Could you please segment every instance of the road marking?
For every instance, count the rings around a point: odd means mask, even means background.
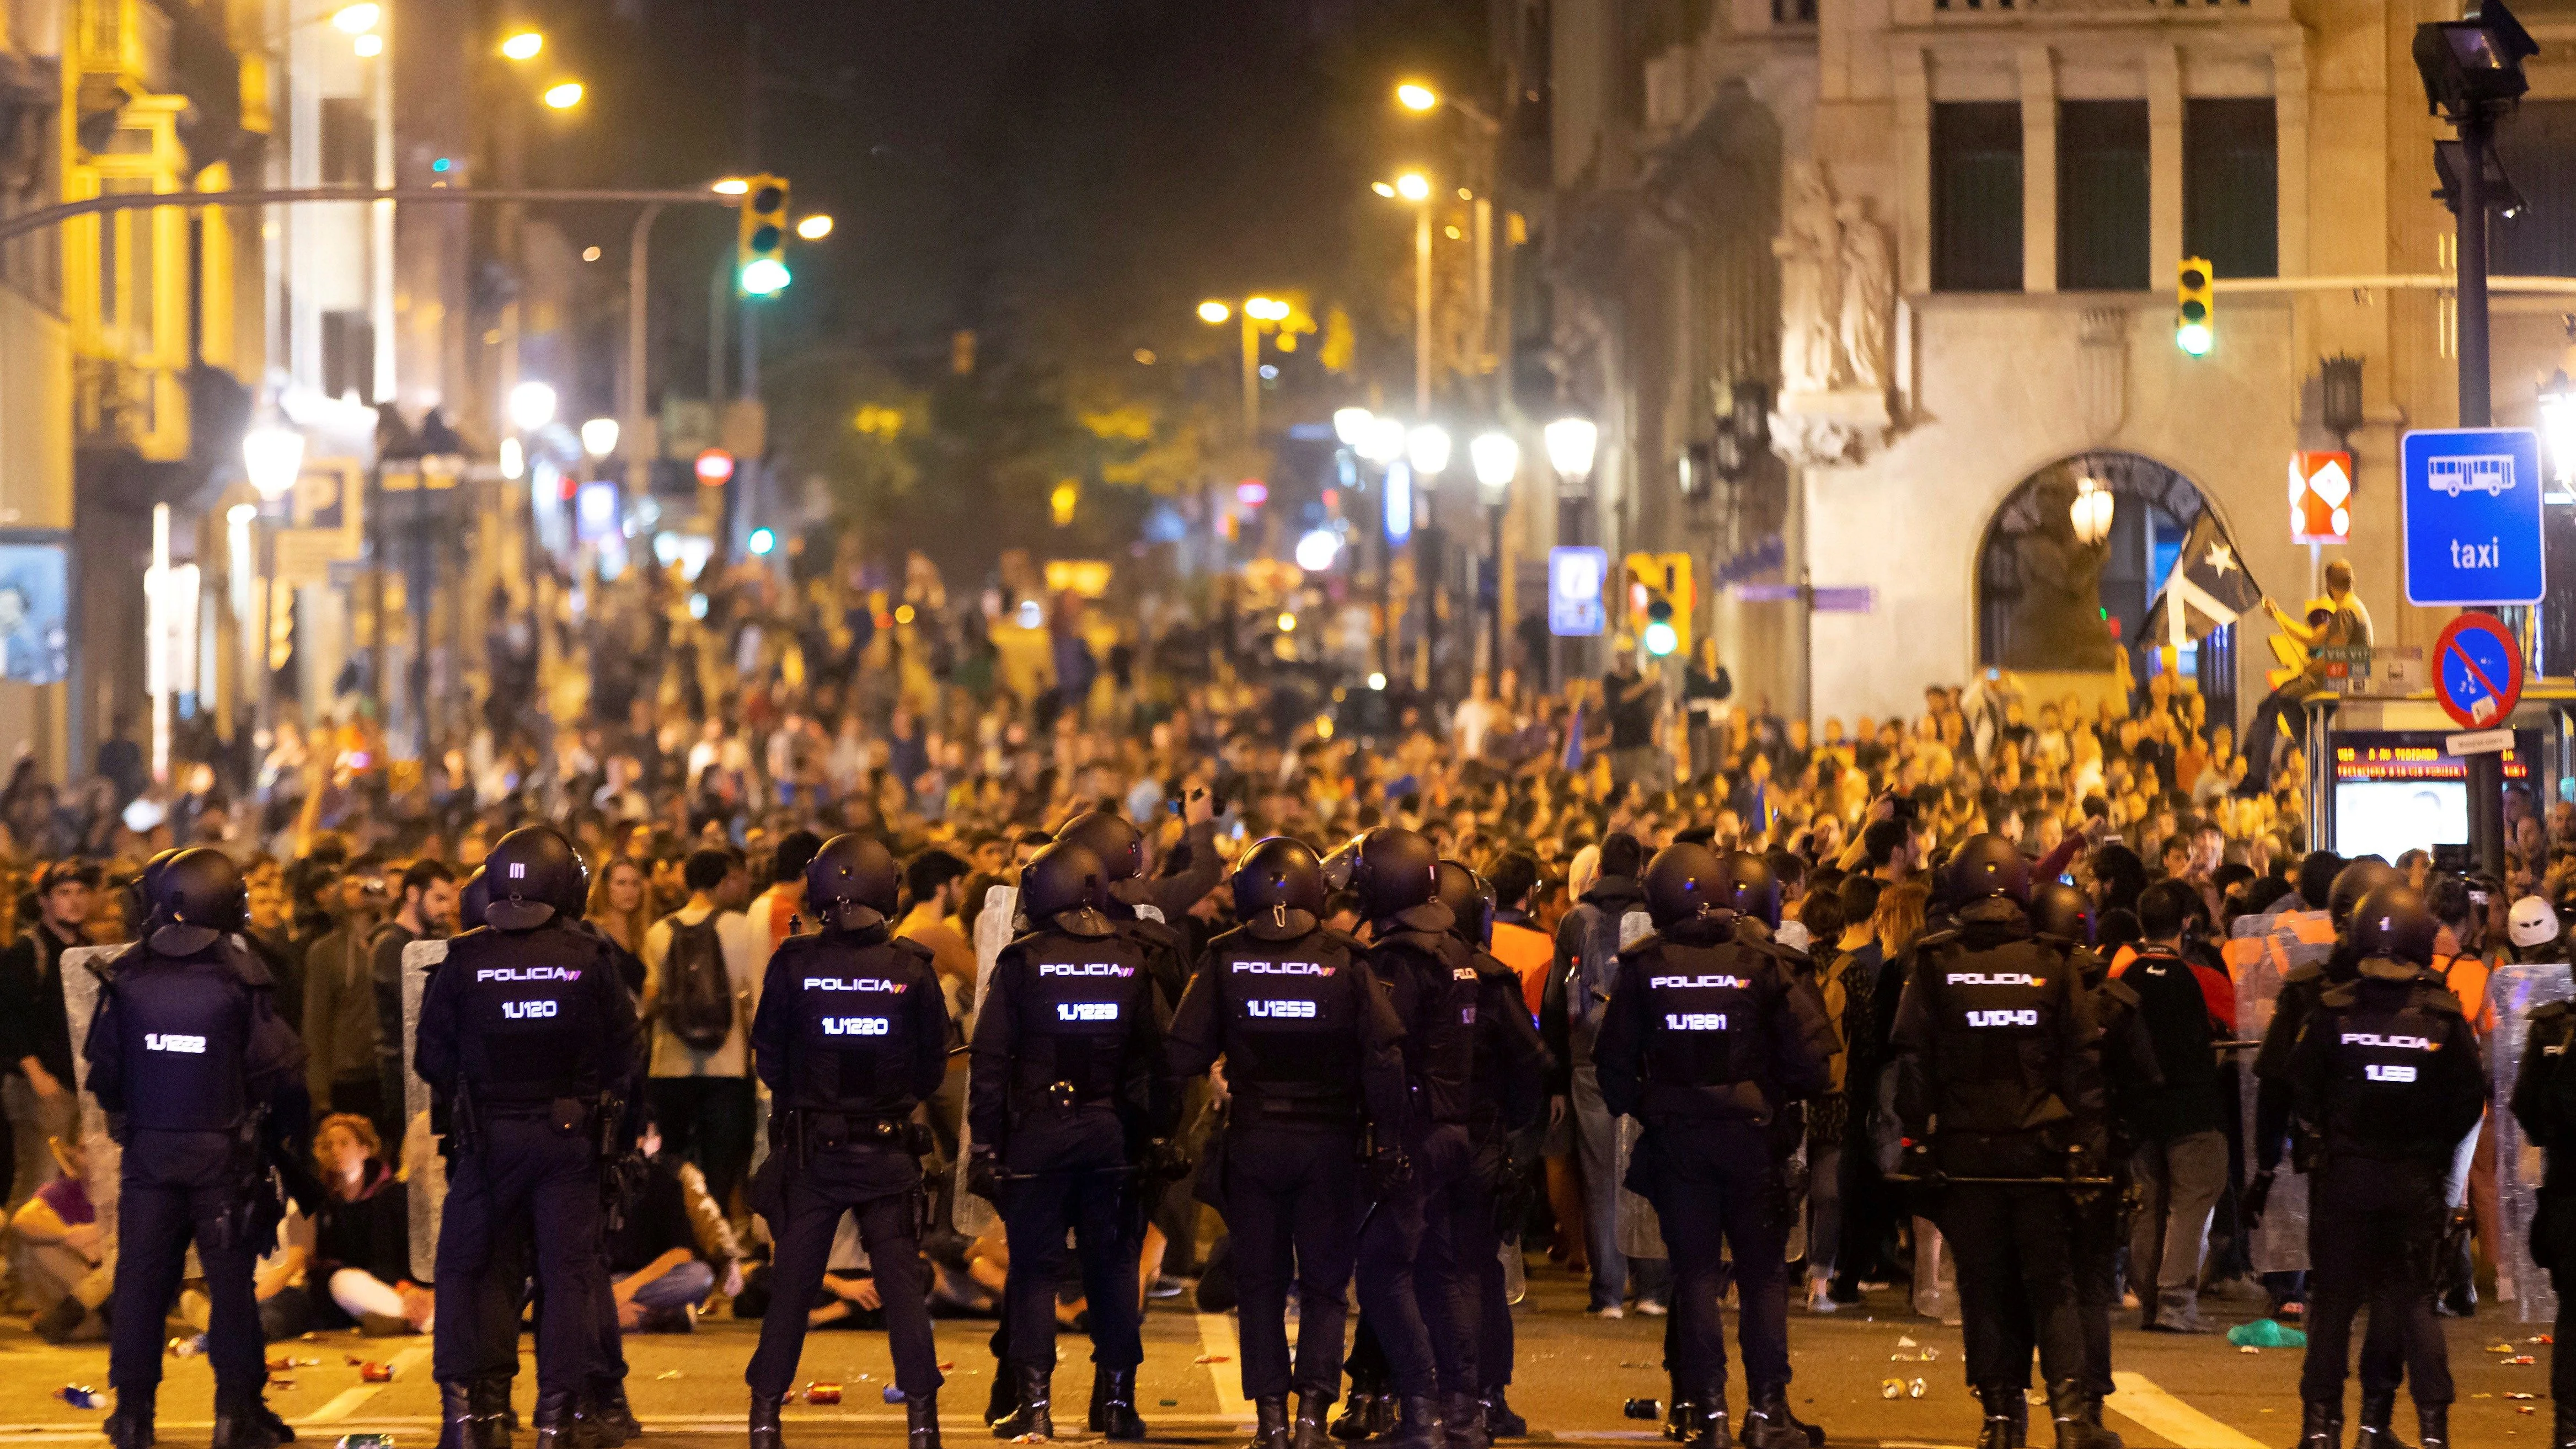
[[[2125,1418],[2185,1449],[2268,1449],[2265,1445],[2205,1414],[2157,1386],[2151,1379],[2133,1371],[2114,1371],[2117,1394],[2105,1403],[2107,1410]]]
[[[1230,1315],[1200,1312],[1196,1315],[1203,1354],[1215,1361],[1207,1364],[1220,1416],[1230,1419],[1251,1420],[1256,1416],[1253,1406],[1241,1393],[1241,1350],[1235,1321]]]
[[[327,1424],[345,1420],[390,1384],[363,1384],[338,1394],[316,1412],[296,1422],[303,1424]],[[429,1359],[433,1350],[428,1346],[416,1346],[396,1355],[388,1364],[395,1379]]]

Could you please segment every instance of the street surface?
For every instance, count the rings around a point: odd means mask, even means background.
[[[1915,1318],[1896,1291],[1826,1317],[1791,1310],[1796,1410],[1840,1445],[1971,1445],[1979,1424],[1977,1404],[1962,1384],[1960,1330]],[[2298,1349],[2242,1353],[2218,1337],[2150,1335],[2123,1325],[2115,1329],[2120,1392],[2110,1400],[2110,1427],[2143,1449],[2284,1449],[2296,1438]],[[1542,1263],[1517,1318],[1519,1353],[1511,1403],[1531,1421],[1534,1441],[1659,1442],[1655,1426],[1622,1417],[1624,1400],[1665,1397],[1660,1319],[1593,1320],[1582,1315],[1581,1284]],[[269,1399],[313,1447],[357,1431],[391,1433],[398,1449],[428,1449],[437,1427],[427,1339],[367,1340],[337,1332],[269,1348],[271,1357],[321,1358],[323,1364],[278,1374]],[[691,1336],[629,1336],[630,1397],[652,1440],[685,1447],[739,1444],[746,1394],[740,1373],[754,1343],[755,1325],[710,1318]],[[1233,1321],[1157,1303],[1148,1317],[1139,1402],[1158,1442],[1235,1444],[1252,1414],[1239,1395]],[[2451,1424],[2456,1445],[2546,1444],[2548,1416],[2546,1326],[2510,1323],[2489,1306],[2476,1320],[2446,1320],[2459,1396]],[[839,1407],[793,1405],[785,1418],[791,1445],[900,1445],[903,1411],[881,1399],[891,1370],[881,1333],[822,1331],[809,1338],[799,1378],[843,1384]],[[0,1443],[44,1443],[93,1437],[105,1411],[74,1409],[50,1396],[65,1383],[106,1385],[104,1345],[56,1348],[15,1329],[0,1337]],[[940,1320],[942,1360],[951,1362],[942,1420],[952,1449],[989,1442],[977,1416],[990,1389],[989,1320]],[[160,1398],[161,1441],[175,1449],[202,1442],[211,1420],[211,1379],[203,1357],[172,1358]],[[1079,1439],[1089,1385],[1083,1341],[1067,1334],[1054,1390],[1060,1431]],[[351,1356],[393,1363],[392,1384],[364,1385]],[[534,1394],[526,1337],[516,1399],[524,1420]],[[1923,1380],[1923,1397],[1882,1398],[1886,1379]],[[2238,1322],[2237,1306],[2211,1297],[2203,1305],[2213,1323]],[[2507,1343],[2538,1362],[2511,1366],[2488,1347]],[[2401,1401],[2397,1427],[2406,1443],[2415,1439],[2411,1407]],[[2048,1443],[2045,1409],[2034,1405],[2034,1445]],[[1740,1377],[1729,1388],[1740,1421],[1743,1401]],[[1931,1362],[1891,1362],[1929,1350]]]

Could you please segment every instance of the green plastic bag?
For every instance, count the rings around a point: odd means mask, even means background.
[[[2235,1326],[2227,1331],[2227,1342],[2236,1347],[2277,1348],[2304,1348],[2308,1342],[2303,1331],[2288,1327],[2273,1319],[2263,1318]]]

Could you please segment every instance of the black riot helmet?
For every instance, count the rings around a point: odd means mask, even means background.
[[[1356,837],[1325,861],[1326,880],[1334,889],[1351,888],[1361,895],[1365,919],[1374,922],[1403,918],[1438,899],[1436,847],[1422,834],[1397,827],[1379,827]],[[1449,922],[1424,919],[1403,919],[1402,924],[1425,930],[1447,929]]]
[[[172,847],[159,852],[150,858],[132,883],[129,914],[132,919],[139,921],[148,919],[153,911],[159,877],[168,864],[182,852],[182,847]]]
[[[490,898],[486,868],[478,866],[465,881],[459,892],[460,930],[471,930],[485,925]]]
[[[1781,911],[1779,884],[1767,861],[1760,855],[1740,850],[1729,853],[1722,865],[1729,901],[1740,914],[1754,918],[1775,929],[1779,926]]]
[[[845,931],[866,931],[885,924],[896,910],[900,880],[899,868],[887,848],[876,838],[854,834],[839,834],[824,844],[804,870],[806,912],[823,925]]]
[[[1657,931],[1666,931],[1705,914],[1732,909],[1732,883],[1715,853],[1705,845],[1679,842],[1656,853],[1644,872],[1642,883],[1650,916]]]
[[[1437,862],[1435,873],[1438,901],[1449,909],[1454,919],[1451,929],[1470,944],[1482,949],[1490,946],[1495,899],[1491,886],[1475,871],[1459,862],[1444,859]]]
[[[493,846],[484,863],[488,901],[485,923],[504,932],[522,932],[536,929],[559,916],[578,920],[587,885],[587,872],[568,838],[552,826],[534,825],[511,831]]]
[[[1139,828],[1122,817],[1106,810],[1095,810],[1070,818],[1055,831],[1055,840],[1085,846],[1098,859],[1110,883],[1140,877],[1144,868],[1143,840]]]
[[[1291,837],[1272,836],[1255,843],[1240,856],[1231,883],[1236,920],[1249,926],[1265,920],[1283,926],[1291,912],[1302,912],[1319,921],[1325,911],[1326,887],[1321,863],[1311,848]]]
[[[2429,968],[2434,955],[2439,926],[2420,894],[2399,879],[2378,885],[2360,900],[2350,926],[2352,944],[2362,958],[2383,958]]]
[[[2027,909],[2034,928],[2039,934],[2088,945],[2094,942],[2094,914],[2092,902],[2084,891],[2060,881],[2050,880],[2033,889]]]
[[[207,949],[224,933],[241,929],[246,918],[247,900],[245,881],[237,865],[220,851],[205,846],[182,850],[163,863],[153,882],[150,906],[148,941],[153,950],[167,956],[188,956]]]
[[[2363,900],[2382,886],[2404,881],[2404,874],[2377,855],[2355,858],[2335,876],[2328,898],[2328,907],[2331,923],[2339,936],[2346,931]]]
[[[1950,905],[1955,909],[1991,898],[2006,898],[2018,904],[2028,901],[2030,890],[2028,864],[2017,846],[1999,835],[1988,833],[1973,837],[1959,847],[1948,868],[1946,882]]]
[[[1019,904],[1034,927],[1052,927],[1074,935],[1097,938],[1107,936],[1114,929],[1099,908],[1107,893],[1108,875],[1096,853],[1076,842],[1061,839],[1032,856],[1023,869],[1019,887]]]

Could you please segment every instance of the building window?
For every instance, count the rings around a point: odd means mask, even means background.
[[[322,345],[322,383],[325,394],[334,398],[354,397],[363,403],[375,399],[374,380],[375,349],[371,318],[364,311],[334,310],[321,313]]]
[[[368,186],[374,184],[374,127],[364,98],[326,97],[320,101],[322,184],[336,186]]]
[[[2576,228],[2569,228],[2570,207],[2576,207],[2576,100],[2533,100],[2522,103],[2498,129],[2498,157],[2506,173],[2527,204],[2513,218],[2497,217],[2491,231],[2491,271],[2506,275],[2576,276]]]
[[[2017,291],[2023,288],[2023,237],[2022,120],[2019,102],[1941,102],[1933,106],[1933,287],[1943,291]]]
[[[2217,278],[2278,276],[2277,140],[2274,101],[2268,97],[2237,99],[2196,98],[2185,101],[2184,242],[2186,254],[2208,259]]]
[[[2057,145],[2058,188],[2057,285],[2062,290],[2144,290],[2150,285],[2150,220],[2147,104],[2142,100],[2061,101]]]

